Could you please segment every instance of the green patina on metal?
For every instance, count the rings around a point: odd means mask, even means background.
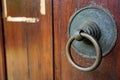
[[[90,5],[90,6],[85,7],[79,10],[72,15],[69,22],[68,29],[68,34],[69,38],[73,36],[73,35],[77,32],[75,31],[82,30],[87,33],[91,35],[97,39],[100,45],[102,52],[102,56],[104,56],[108,54],[114,46],[117,38],[117,30],[115,22],[112,15],[111,15],[109,11],[101,7],[97,6]],[[95,58],[96,54],[95,56],[95,50],[94,46],[90,43],[89,44],[89,40],[82,39],[84,40],[80,41],[74,41],[72,45],[75,51],[80,55],[84,57],[91,58]]]

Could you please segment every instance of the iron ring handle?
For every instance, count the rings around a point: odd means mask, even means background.
[[[101,49],[96,39],[90,35],[84,32],[81,32],[80,34],[76,36],[77,35],[72,36],[68,41],[66,47],[66,54],[69,61],[73,66],[79,70],[84,71],[92,71],[96,69],[99,65],[102,59],[102,56]],[[82,37],[86,38],[91,41],[95,48],[96,52],[96,59],[94,63],[89,67],[85,67],[85,68],[80,66],[76,64],[72,58],[70,49],[71,45],[74,40],[77,40],[77,38],[81,38]]]

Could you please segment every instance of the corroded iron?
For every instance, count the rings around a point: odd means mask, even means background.
[[[115,22],[112,15],[111,15],[109,11],[103,8],[98,6],[95,6],[91,5],[93,6],[88,6],[81,9],[74,13],[70,19],[68,27],[68,34],[69,38],[73,36],[76,32],[76,31],[80,30],[85,32],[89,34],[98,40],[98,42],[100,45],[102,52],[102,56],[104,56],[108,54],[114,46],[117,38],[117,31]],[[89,42],[90,41],[86,39],[82,39],[82,41],[74,41],[72,45],[75,51],[80,55],[84,57],[90,58],[94,58],[96,57],[95,50],[94,46]]]

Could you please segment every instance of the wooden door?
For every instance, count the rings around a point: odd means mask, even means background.
[[[119,36],[120,28],[120,0],[53,0],[54,16],[54,46],[55,66],[55,80],[119,80],[120,78],[120,62],[119,64],[120,58],[120,50],[119,52],[120,46],[120,40]],[[118,36],[117,41],[115,46],[110,53],[110,54],[104,57],[101,64],[100,65],[95,71],[90,72],[86,72],[80,71],[76,69],[69,63],[67,58],[66,55],[66,49],[65,51],[66,44],[68,40],[67,30],[68,28],[68,23],[71,15],[77,10],[81,8],[86,6],[91,5],[91,4],[101,6],[107,9],[111,12],[115,19],[117,24],[118,32]],[[72,55],[75,61],[76,62],[81,65],[88,66],[92,64],[93,62],[93,60],[84,58],[80,56],[79,56],[75,53],[73,49],[72,50]]]
[[[119,64],[120,53],[119,48],[120,50],[120,40],[119,36],[120,24],[120,1],[118,0],[2,0],[2,11],[3,15],[2,16],[0,12],[0,80],[119,80],[120,78],[120,62]],[[74,68],[68,61],[65,48],[68,40],[67,34],[68,22],[70,18],[71,15],[79,9],[85,6],[92,5],[90,4],[101,6],[107,9],[111,12],[114,17],[117,24],[118,34],[118,36],[117,41],[115,46],[110,53],[110,54],[104,57],[100,66],[94,71],[90,72],[86,72],[80,71]],[[79,64],[87,66],[91,65],[94,61],[90,59],[82,58],[84,57],[78,56],[72,49],[72,55],[76,62]],[[0,10],[1,12],[1,7]]]
[[[4,33],[3,29],[3,25],[2,12],[2,6],[0,6],[0,76],[0,80],[6,80],[6,64],[5,51],[4,38],[3,31]],[[0,5],[2,4],[0,0]]]
[[[47,1],[41,0],[2,0],[2,6],[4,22],[4,27],[3,25],[4,30],[5,50],[6,60],[7,80],[53,80],[53,44],[52,39],[53,41],[52,30],[52,1],[50,0],[45,0]],[[0,51],[0,71],[1,69],[1,53]],[[44,8],[40,8],[41,5]],[[0,38],[1,36],[1,31],[0,33]],[[0,44],[1,46],[1,42],[0,41]],[[40,10],[43,9],[42,11]],[[0,79],[3,80],[5,79]],[[0,49],[1,51],[1,47]]]

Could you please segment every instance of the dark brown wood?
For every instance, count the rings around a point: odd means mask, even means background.
[[[0,80],[5,80],[6,78],[6,74],[5,69],[6,69],[5,65],[5,61],[4,48],[3,40],[3,36],[2,33],[3,35],[2,30],[2,22],[0,18]]]
[[[120,1],[118,0],[45,0],[46,2],[46,14],[41,16],[40,11],[40,0],[7,0],[7,15],[4,19],[4,29],[2,29],[2,25],[1,20],[0,23],[0,30],[2,30],[4,30],[5,44],[3,44],[3,36],[2,31],[0,33],[0,80],[5,80],[5,76],[6,77],[10,80],[53,80],[53,75],[55,80],[119,80],[120,78],[120,50],[119,52],[120,46],[120,37],[119,39],[120,33],[120,9]],[[71,66],[66,57],[65,48],[66,44],[68,40],[67,35],[68,22],[71,15],[77,10],[85,6],[91,5],[89,4],[102,6],[110,11],[114,17],[116,21],[118,30],[118,37],[116,45],[110,53],[110,54],[103,58],[101,65],[94,71],[90,72],[83,72],[78,70]],[[39,18],[40,21],[36,23],[16,22],[10,22],[6,21],[7,16],[20,17],[34,17]],[[94,60],[84,58],[76,54],[72,48],[72,55],[76,62],[81,65],[87,66],[91,65],[94,61]],[[6,63],[7,67],[6,72],[7,70],[7,75],[5,75],[5,66],[4,45],[5,47]],[[3,3],[3,10],[5,8]],[[52,11],[52,7],[53,5],[53,9]],[[52,12],[53,10],[53,14],[52,16]],[[52,19],[53,17],[54,15],[54,19]],[[54,44],[53,46],[53,42],[54,40]],[[54,52],[54,56],[53,58],[53,54]],[[54,45],[54,50],[53,48]]]
[[[120,78],[120,62],[119,64],[120,58],[120,50],[119,52],[120,46],[120,36],[119,38],[120,30],[120,0],[53,0],[54,16],[54,48],[55,66],[55,80],[119,80]],[[71,65],[68,61],[66,57],[65,48],[66,44],[68,40],[67,35],[68,22],[70,18],[71,15],[77,10],[85,6],[92,5],[90,4],[94,5],[98,5],[103,7],[107,9],[111,12],[115,19],[117,24],[118,32],[118,37],[117,42],[115,48],[113,48],[109,55],[103,58],[101,65],[94,71],[90,72],[83,72],[78,70],[71,66]],[[83,58],[79,56],[72,50],[72,55],[76,62],[81,65],[88,66],[92,64],[94,60],[88,59]]]
[[[41,15],[40,12],[40,0],[10,0],[12,1],[7,0],[7,17],[4,17],[4,24],[5,40],[6,52],[7,70],[8,80],[53,80],[53,59],[52,34],[52,5],[51,0],[45,0],[46,6],[46,13],[45,15]],[[35,23],[17,22],[9,22],[5,19],[9,16],[16,17],[34,17],[39,18],[39,22]],[[5,7],[3,5],[3,11]]]
[[[0,80],[6,80],[6,75],[5,68],[6,70],[5,61],[4,46],[3,39],[4,38],[3,35],[3,29],[2,16],[2,9],[1,11],[2,7],[3,6],[0,6]],[[1,5],[1,1],[0,0],[0,5]]]

